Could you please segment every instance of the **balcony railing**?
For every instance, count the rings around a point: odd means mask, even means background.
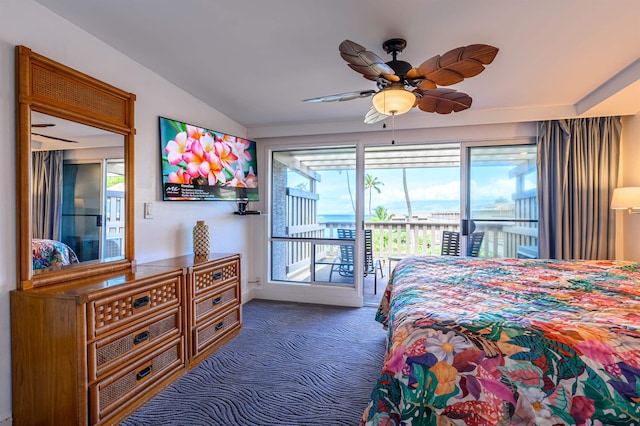
[[[427,221],[413,221],[365,222],[365,228],[372,230],[373,253],[375,258],[384,260],[415,255],[440,255],[443,231],[459,231],[459,223],[449,219],[433,220]],[[523,248],[535,248],[537,244],[537,224],[529,223],[524,226],[518,226],[518,222],[490,221],[478,222],[476,230],[485,232],[479,256],[484,257],[517,257]],[[317,262],[330,262],[339,256],[339,244],[312,244],[308,242],[289,241],[285,243],[287,255],[285,264],[287,276],[308,273],[311,260],[311,251],[315,245],[315,258]],[[290,233],[289,237],[337,239],[337,229],[354,227],[353,222],[328,222],[316,224],[313,230],[303,229],[298,233]]]
[[[460,231],[459,223],[453,223],[449,220],[431,221],[420,221],[400,222],[396,221],[384,222],[365,222],[365,228],[373,230],[373,240],[374,256],[378,258],[399,257],[414,255],[439,255],[442,241],[442,231]],[[480,257],[517,257],[518,249],[523,246],[537,246],[537,227],[528,227],[518,226],[516,222],[492,222],[478,222],[476,230],[485,233],[480,252]],[[332,238],[337,238],[336,229],[353,227],[353,223],[326,222],[322,224],[325,229],[325,236]]]

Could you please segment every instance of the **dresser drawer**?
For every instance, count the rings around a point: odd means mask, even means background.
[[[115,411],[119,410],[125,405],[142,396],[145,391],[159,381],[169,376],[172,371],[177,371],[184,368],[185,363],[184,354],[184,339],[181,337],[168,342],[155,350],[150,354],[118,372],[89,387],[91,424],[102,422]]]
[[[210,294],[195,300],[193,309],[194,315],[194,322],[192,325],[194,326],[200,323],[205,319],[221,311],[226,310],[230,307],[239,304],[239,289],[237,283],[232,283],[228,285],[215,290]]]
[[[219,338],[240,325],[240,306],[237,306],[231,310],[221,313],[220,315],[194,328],[192,336],[193,354],[194,356],[211,346]]]
[[[138,356],[143,352],[169,338],[181,335],[182,331],[182,309],[177,306],[168,311],[153,316],[137,323],[130,325],[127,329],[96,341],[88,345],[88,368],[89,382],[93,382],[110,370],[123,364]]]
[[[196,297],[205,292],[217,286],[222,285],[231,281],[239,281],[239,260],[235,259],[233,260],[219,263],[215,263],[211,265],[201,266],[194,267],[193,282],[194,294]]]
[[[177,274],[140,281],[135,287],[87,303],[88,340],[102,336],[121,327],[166,308],[173,306],[180,306],[182,299],[182,274]]]

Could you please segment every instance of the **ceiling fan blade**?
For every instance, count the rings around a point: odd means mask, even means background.
[[[415,92],[422,96],[418,102],[418,106],[422,111],[429,112],[435,112],[441,114],[448,114],[452,112],[458,112],[470,108],[473,99],[467,94],[450,89],[442,88],[437,89],[422,91],[417,88]]]
[[[433,69],[437,69],[437,65],[441,55],[436,55],[426,60],[418,67],[411,68],[407,73],[406,76],[407,79],[412,80],[421,78],[425,78],[424,71],[429,71]]]
[[[393,69],[374,53],[369,51],[363,51],[357,56],[341,53],[342,58],[351,64],[357,67],[366,68],[377,75],[384,74],[392,74],[394,73]]]
[[[377,92],[374,90],[366,90],[362,91],[357,91],[325,96],[314,98],[306,99],[302,102],[327,102],[342,101],[346,101],[354,99],[367,97],[371,96]]]
[[[411,69],[407,74],[408,79],[424,78],[439,86],[447,86],[461,82],[465,78],[469,78],[479,74],[485,69],[484,65],[491,64],[500,49],[492,46],[481,44],[475,44],[464,47],[460,47],[449,51],[441,56],[437,55],[423,62],[419,67]],[[419,87],[423,90],[429,90],[425,87]]]
[[[347,64],[350,68],[357,72],[362,74],[364,78],[365,78],[372,81],[377,81],[379,74],[376,74],[372,73],[370,68],[362,66],[350,64]]]
[[[381,74],[381,77],[392,83],[397,82],[398,82],[401,80],[399,76],[394,74]]]
[[[370,109],[365,116],[364,121],[367,124],[372,124],[376,123],[385,119],[390,116],[383,114],[377,111],[373,105]]]
[[[499,50],[498,48],[489,45],[481,44],[474,44],[465,47],[462,59],[473,59],[485,65],[491,64],[495,58]]]
[[[349,66],[356,71],[362,73],[366,78],[375,80],[379,75],[394,75],[395,71],[373,52],[367,50],[362,46],[349,40],[344,40],[339,46],[339,50],[342,58],[349,63]]]
[[[383,74],[385,73],[377,74],[371,74],[369,68],[358,66],[351,64],[347,64],[350,68],[359,73],[363,74],[363,77],[369,80],[377,82],[381,78],[388,81],[390,83],[399,82],[401,78],[397,75],[393,74]]]
[[[423,90],[432,90],[437,88],[437,85],[433,82],[431,80],[425,79],[417,86],[418,89]]]
[[[53,127],[56,125],[52,123],[44,123],[42,124],[31,124],[31,127],[34,128],[42,128]]]
[[[77,143],[79,142],[63,138],[51,136],[43,134],[33,132],[30,134],[37,136],[59,141],[71,143]]]

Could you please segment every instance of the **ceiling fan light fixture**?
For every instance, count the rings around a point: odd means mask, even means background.
[[[372,101],[375,108],[379,113],[387,115],[398,115],[406,113],[415,105],[416,97],[414,93],[406,90],[403,88],[390,87],[382,90],[375,94]]]

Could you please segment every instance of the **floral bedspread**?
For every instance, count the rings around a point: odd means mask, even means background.
[[[67,245],[59,241],[46,239],[32,239],[32,248],[33,270],[43,269],[48,267],[66,265],[78,262],[78,258],[72,249]]]
[[[578,261],[439,257],[408,257],[396,265],[375,318],[389,328],[384,366],[360,425],[640,425],[640,263],[608,261]]]

